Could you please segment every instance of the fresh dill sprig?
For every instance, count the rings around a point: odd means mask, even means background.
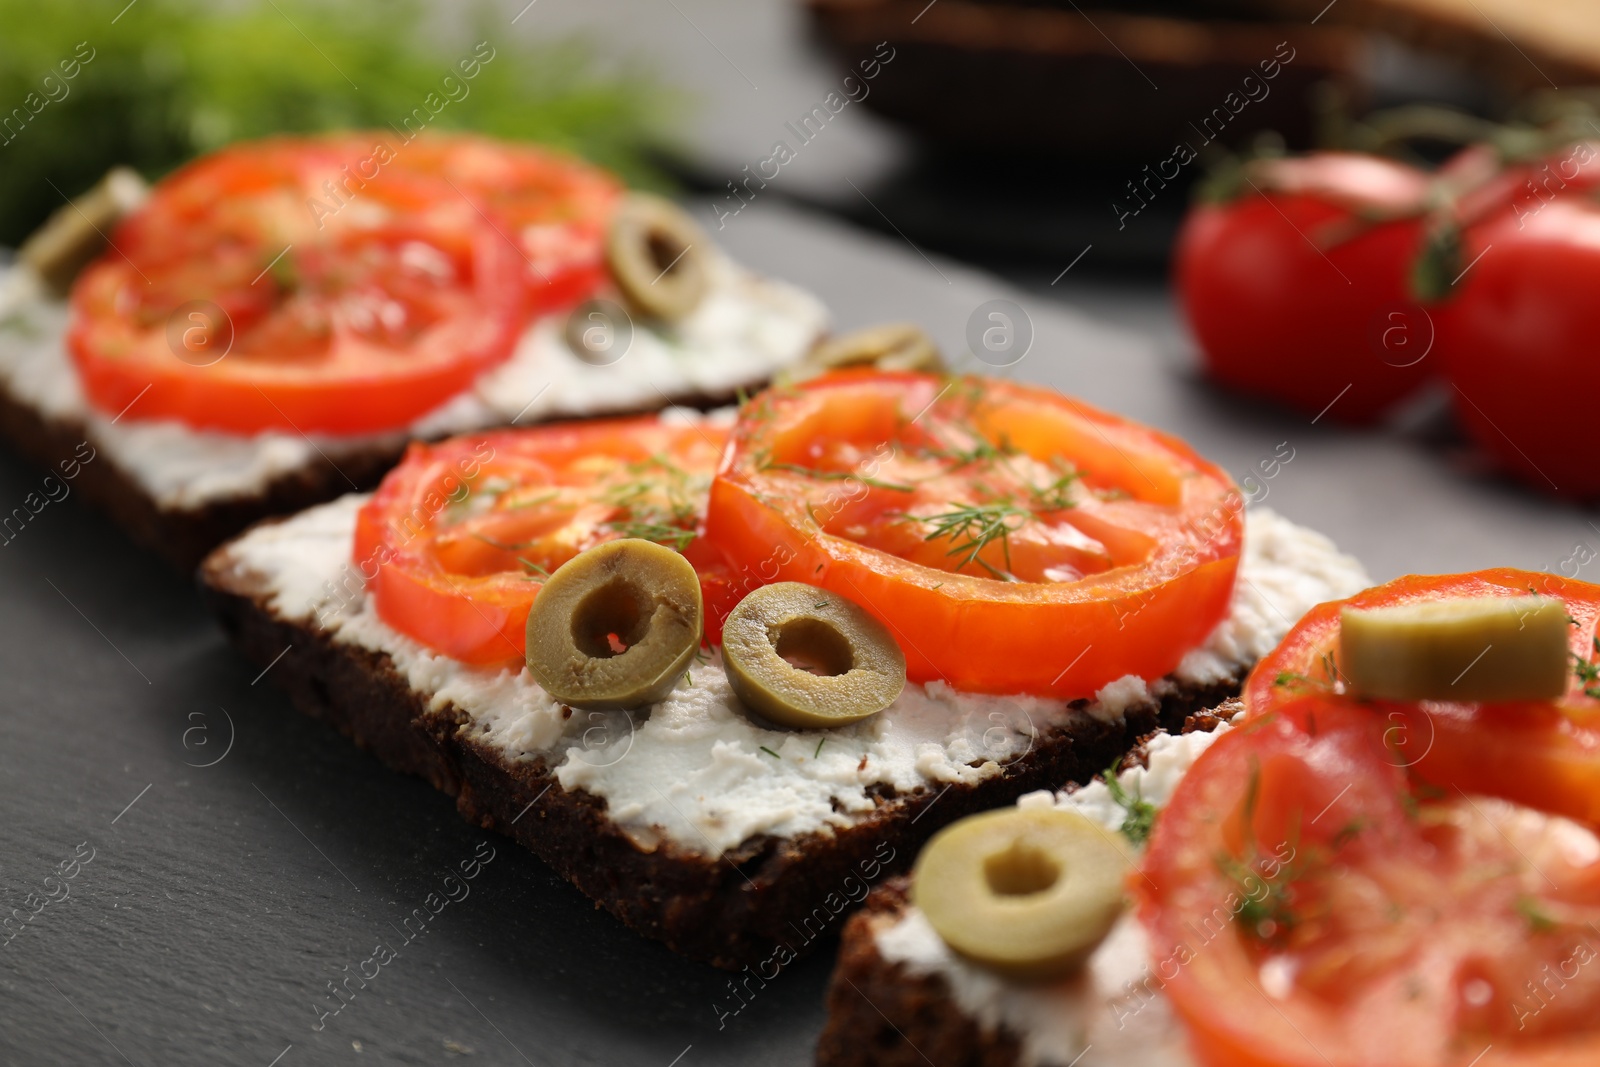
[[[1559,923],[1544,910],[1540,901],[1530,895],[1523,895],[1518,897],[1514,903],[1514,909],[1528,924],[1530,931],[1534,933],[1548,933],[1558,928]]]
[[[1275,676],[1273,684],[1277,687],[1301,687],[1324,691],[1333,691],[1342,676],[1339,671],[1334,653],[1326,651],[1319,659],[1322,675],[1320,679],[1305,673],[1292,671],[1281,671]]]
[[[952,542],[946,556],[960,556],[957,569],[976,562],[997,577],[1008,578],[1011,567],[1009,551],[1009,534],[1015,529],[1010,520],[1019,519],[1026,521],[1032,517],[1031,512],[1008,502],[994,502],[986,504],[963,505],[952,503],[950,511],[917,519],[932,528],[924,541],[947,540]],[[1000,542],[1005,564],[1004,572],[999,571],[979,556],[994,541]]]
[[[1117,773],[1117,765],[1115,764],[1100,775],[1113,801],[1125,812],[1124,818],[1119,830],[1134,845],[1143,846],[1153,829],[1158,812],[1155,805],[1143,799],[1141,795],[1128,793],[1120,783]]]
[[[605,524],[610,528],[617,531],[623,538],[637,538],[650,541],[670,547],[681,553],[696,537],[695,531],[666,523],[633,519],[612,521]]]
[[[1217,858],[1218,868],[1236,883],[1240,901],[1236,913],[1246,933],[1262,942],[1279,942],[1302,921],[1295,908],[1295,894],[1293,885],[1299,874],[1288,868],[1279,869],[1272,878],[1256,873],[1245,863],[1231,856],[1222,855]]]
[[[1075,507],[1075,502],[1070,495],[1072,486],[1083,478],[1080,472],[1068,471],[1058,476],[1052,483],[1042,488],[1030,485],[1029,492],[1038,510],[1060,510]]]
[[[760,746],[760,751],[764,752],[769,755],[770,755],[776,759],[781,759],[778,753],[763,745],[764,746]]]
[[[470,537],[497,549],[515,553],[526,549],[537,543],[537,539],[520,542],[506,542],[478,533],[471,533]]]
[[[1576,654],[1572,653],[1574,668],[1573,673],[1584,685],[1583,691],[1585,695],[1594,698],[1600,698],[1600,665],[1583,659]]]
[[[856,481],[873,488],[909,493],[914,491],[914,486],[906,484],[890,482],[850,471],[825,471],[796,464],[775,462],[766,462],[761,466],[761,470],[779,470],[801,474],[816,480],[827,481]]]

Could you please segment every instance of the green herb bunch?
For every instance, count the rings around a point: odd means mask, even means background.
[[[343,4],[293,0],[249,0],[233,5],[206,4],[198,0],[139,0],[126,7],[101,0],[0,0],[0,245],[16,245],[68,196],[86,189],[114,164],[128,164],[153,180],[196,155],[238,140],[280,133],[398,125],[451,75],[469,90],[439,111],[429,128],[467,129],[566,148],[615,171],[634,184],[661,184],[650,161],[676,103],[645,74],[601,67],[591,47],[579,38],[533,41],[531,21],[511,26],[512,13],[483,0],[436,7],[412,0]],[[462,80],[458,62],[472,59],[477,42],[485,42],[495,55],[471,80]]]

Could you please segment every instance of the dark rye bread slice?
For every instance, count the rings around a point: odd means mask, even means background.
[[[913,974],[901,964],[884,959],[877,947],[875,930],[899,921],[909,906],[909,878],[897,875],[872,891],[842,929],[840,953],[826,994],[827,1020],[817,1046],[816,1067],[924,1067],[930,1060],[942,1067],[1014,1067],[1021,1062],[1021,1039],[1004,1028],[989,1028],[959,1008],[945,979],[937,974]],[[1186,717],[1181,732],[1211,731],[1243,708],[1235,699]],[[1146,761],[1145,737],[1123,759],[1123,767]]]
[[[421,776],[455,799],[460,813],[474,824],[506,834],[533,852],[628,926],[685,956],[731,970],[804,954],[844,907],[840,887],[907,869],[924,840],[943,825],[963,815],[1011,803],[1023,793],[1091,778],[1152,730],[1180,727],[1191,713],[1214,705],[1237,691],[1238,679],[1203,688],[1173,689],[1158,706],[1135,708],[1116,724],[1079,714],[1041,736],[1027,755],[975,785],[899,793],[879,790],[876,810],[845,829],[793,837],[759,836],[714,859],[664,840],[646,852],[608,817],[604,800],[582,790],[566,791],[543,760],[511,761],[464,730],[466,715],[453,707],[432,711],[386,655],[335,641],[312,623],[286,619],[272,608],[265,579],[242,566],[226,544],[205,560],[199,575],[204,597],[241,653],[262,668],[277,661],[269,675],[304,713],[327,722],[396,770]]]
[[[71,484],[72,492],[106,514],[136,542],[186,573],[193,572],[209,551],[267,517],[291,514],[350,492],[374,489],[384,474],[399,461],[407,442],[399,436],[338,453],[333,459],[323,456],[278,476],[256,492],[221,497],[194,508],[165,507],[111,457],[80,420],[52,418],[0,388],[0,438],[29,460],[59,478],[61,463],[74,458],[76,450],[85,442],[95,449],[94,459],[82,464]],[[736,390],[718,394],[696,393],[672,398],[675,405],[707,410],[737,402]],[[0,515],[0,541],[16,536],[29,520],[29,514]],[[642,410],[615,412],[611,417],[648,413]]]

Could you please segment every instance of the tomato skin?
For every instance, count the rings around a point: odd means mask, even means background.
[[[1600,983],[1584,971],[1600,952],[1592,924],[1600,912],[1600,864],[1584,854],[1580,830],[1478,795],[1417,789],[1387,747],[1382,719],[1355,705],[1314,696],[1290,701],[1218,739],[1185,776],[1155,827],[1139,876],[1129,880],[1151,941],[1152,972],[1190,1033],[1195,1058],[1207,1067],[1375,1067],[1437,1067],[1472,1062],[1508,1067],[1577,1067],[1600,1059],[1600,1033],[1594,1028]],[[1556,995],[1540,982],[1563,967]]]
[[[1202,642],[1229,608],[1242,538],[1242,499],[1227,476],[1180,441],[1051,392],[997,380],[960,380],[953,385],[930,375],[857,372],[818,378],[796,389],[770,391],[746,406],[709,498],[706,535],[723,549],[742,582],[802,581],[855,601],[886,623],[902,647],[913,682],[943,681],[961,691],[1080,698],[1129,673],[1152,680],[1171,672],[1186,651]],[[1090,524],[1096,510],[1085,503],[1068,514],[1080,530],[1091,529],[1121,554],[1119,565],[1069,581],[1003,581],[929,565],[862,542],[869,534],[850,531],[867,523],[893,532],[904,499],[878,476],[872,482],[783,480],[765,463],[776,456],[787,466],[816,450],[846,445],[890,465],[902,458],[888,437],[909,420],[931,434],[951,423],[936,402],[948,390],[976,387],[984,395],[976,419],[1010,436],[1023,457],[1061,455],[1130,498],[1149,530],[1119,529],[1113,503],[1104,530]]]
[[[726,438],[725,429],[699,422],[669,425],[652,416],[557,425],[465,436],[434,444],[414,443],[358,514],[351,559],[364,578],[376,611],[386,624],[439,653],[469,664],[490,666],[514,663],[524,656],[526,620],[546,574],[588,547],[629,534],[627,521],[642,521],[652,488],[635,492],[635,487],[674,477],[686,512],[670,522],[697,522],[707,484]],[[726,605],[730,580],[722,556],[690,527],[683,527],[684,553],[700,574],[708,604]],[[708,630],[720,638],[720,617],[707,620]]]
[[[1513,163],[1503,162],[1498,151],[1487,144],[1476,144],[1463,149],[1443,164],[1437,174],[1444,183],[1460,191],[1453,209],[1458,225],[1472,226],[1494,215],[1507,213],[1521,222],[1540,212],[1545,204],[1561,197],[1584,197],[1600,188],[1600,142],[1579,141],[1536,159]]]
[[[1225,204],[1199,204],[1186,218],[1175,246],[1174,273],[1183,311],[1198,344],[1207,376],[1235,390],[1273,400],[1306,414],[1354,424],[1370,423],[1419,388],[1435,370],[1426,355],[1432,331],[1410,293],[1409,274],[1421,244],[1428,179],[1421,171],[1374,157],[1326,153],[1305,158],[1273,161],[1252,172],[1258,187]],[[1388,217],[1390,221],[1362,222],[1364,213]]]
[[[1600,307],[1592,297],[1600,285],[1600,208],[1585,198],[1562,198],[1520,218],[1507,212],[1468,230],[1463,239],[1462,262],[1470,266],[1450,297],[1433,312],[1438,328],[1437,348],[1451,382],[1455,413],[1470,436],[1505,469],[1530,486],[1568,499],[1591,499],[1600,494],[1600,465],[1594,462],[1590,444],[1591,398],[1600,387],[1600,362],[1593,358],[1595,336],[1600,336]]]
[[[1529,701],[1488,704],[1443,702],[1385,705],[1371,713],[1383,723],[1395,761],[1406,765],[1419,777],[1447,790],[1463,785],[1600,827],[1600,701],[1584,694],[1585,683],[1574,673],[1566,696],[1558,701]],[[1489,596],[1525,596],[1530,591],[1562,600],[1574,622],[1571,637],[1571,653],[1586,663],[1596,657],[1595,639],[1600,618],[1600,586],[1539,572],[1502,568],[1457,575],[1407,576],[1363,592],[1347,600],[1320,604],[1300,620],[1275,650],[1255,667],[1243,690],[1248,716],[1268,715],[1305,694],[1306,684],[1278,682],[1282,674],[1299,675],[1320,686],[1327,682],[1324,656],[1337,651],[1340,610],[1346,606],[1373,608],[1444,599]]]

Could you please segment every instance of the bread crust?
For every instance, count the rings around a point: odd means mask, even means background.
[[[969,813],[1009,804],[1025,792],[1086,780],[1126,753],[1139,737],[1164,726],[1178,727],[1196,709],[1212,706],[1238,690],[1238,680],[1212,687],[1171,692],[1160,707],[1134,709],[1116,724],[1080,715],[1041,736],[1028,754],[976,785],[876,794],[877,809],[849,827],[790,837],[759,836],[715,859],[666,841],[639,843],[608,817],[604,800],[582,790],[564,790],[544,760],[510,760],[465,729],[467,716],[451,706],[431,711],[385,655],[334,640],[312,622],[284,619],[270,607],[266,584],[241,564],[225,544],[200,569],[201,593],[238,649],[286,691],[298,709],[333,726],[396,770],[422,777],[456,799],[458,811],[475,825],[497,830],[528,848],[629,927],[688,957],[732,970],[805,954],[843,908],[840,888],[908,869],[922,843],[941,826]]]
[[[956,1005],[947,982],[940,974],[914,975],[901,964],[884,959],[877,947],[876,932],[900,921],[909,905],[910,879],[897,875],[876,888],[843,927],[838,961],[826,995],[827,1019],[817,1047],[816,1067],[924,1067],[930,1061],[945,1067],[1013,1067],[1021,1061],[1021,1039],[1005,1029],[987,1028]],[[1209,732],[1244,709],[1236,698],[1195,712],[1182,721],[1182,732]],[[1148,765],[1147,742],[1153,734],[1142,737],[1123,759],[1122,765]]]

